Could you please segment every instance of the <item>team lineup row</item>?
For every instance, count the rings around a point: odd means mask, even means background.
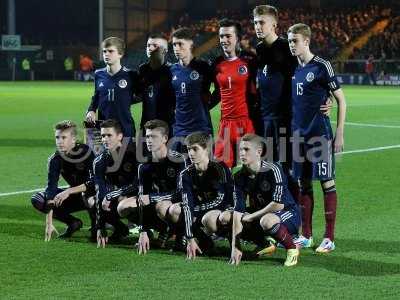
[[[105,246],[108,240],[105,229],[107,223],[114,227],[114,232],[110,239],[117,240],[128,234],[128,228],[119,218],[124,217],[140,227],[139,254],[148,252],[150,228],[159,231],[159,240],[172,234],[176,237],[176,244],[183,240],[187,241],[187,258],[196,258],[196,253],[212,249],[212,234],[227,237],[231,243],[231,263],[239,264],[242,254],[240,243],[241,239],[252,241],[261,249],[260,254],[273,253],[277,242],[287,249],[286,266],[296,265],[300,248],[313,248],[312,226],[313,200],[312,180],[320,180],[324,196],[326,229],[324,238],[316,252],[326,253],[335,249],[334,234],[337,199],[335,184],[334,153],[343,150],[343,133],[346,107],[343,93],[329,62],[312,54],[309,47],[311,36],[310,28],[304,24],[296,24],[289,28],[287,40],[276,35],[278,16],[276,8],[263,4],[253,10],[255,30],[260,42],[257,46],[257,55],[253,56],[240,50],[240,24],[227,18],[220,22],[219,37],[223,55],[210,64],[193,57],[193,32],[183,27],[172,34],[172,46],[178,62],[171,65],[164,60],[169,43],[160,35],[149,35],[146,48],[149,60],[135,72],[120,66],[125,44],[120,39],[112,37],[103,41],[103,54],[106,68],[95,71],[95,90],[85,121],[108,120],[101,123],[101,135],[105,150],[96,157],[88,146],[76,143],[76,126],[70,121],[57,123],[55,130],[57,150],[49,161],[49,179],[46,191],[33,195],[32,202],[37,209],[47,214],[46,239],[50,239],[54,228],[51,221],[53,216],[68,225],[63,237],[68,237],[82,226],[82,222],[71,215],[73,211],[88,209],[92,222],[92,238],[97,240],[99,246]],[[136,144],[130,139],[136,135],[130,107],[136,101],[142,101],[141,135],[145,136],[149,162],[137,163]],[[212,128],[209,110],[221,102],[221,119],[213,160],[210,159]],[[338,107],[336,131],[333,135],[328,114],[331,106],[328,100],[330,95],[337,100]],[[64,190],[57,187],[60,174],[66,179],[71,188]],[[273,141],[267,145],[267,152],[273,153],[272,158],[264,161],[265,146],[262,137]],[[169,137],[182,138],[171,149],[166,148]],[[300,137],[299,149],[292,150],[291,136]],[[238,156],[242,167],[233,176],[230,169],[236,165]],[[293,159],[295,151],[301,152],[306,159]],[[277,141],[286,136],[285,148]],[[181,159],[183,153],[188,153],[189,160]],[[302,235],[298,236],[300,224],[302,228]],[[209,93],[212,82],[215,90]],[[273,238],[266,242],[265,235]]]

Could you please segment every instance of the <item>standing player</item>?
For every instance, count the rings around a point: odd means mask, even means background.
[[[148,58],[147,62],[139,66],[139,79],[137,95],[142,101],[142,114],[140,126],[141,131],[140,136],[140,141],[137,142],[138,148],[137,150],[142,152],[142,147],[145,156],[149,156],[145,142],[141,139],[145,135],[144,128],[144,124],[148,121],[156,119],[162,120],[166,122],[171,129],[172,127],[175,115],[175,92],[172,86],[172,77],[170,69],[170,64],[166,61],[166,57],[168,49],[168,43],[165,37],[160,34],[150,34],[147,40],[146,47],[146,54]]]
[[[253,10],[254,24],[257,37],[261,40],[256,47],[258,64],[257,81],[259,94],[261,102],[261,112],[264,125],[264,136],[270,144],[269,150],[273,150],[268,154],[274,162],[281,160],[287,174],[291,161],[291,155],[289,139],[291,131],[291,79],[297,64],[296,58],[291,55],[288,43],[286,39],[277,35],[276,33],[278,18],[278,12],[275,7],[267,5],[260,5]],[[284,136],[287,143],[281,146],[287,147],[287,151],[280,153],[279,144],[279,137]]]
[[[108,240],[104,224],[109,223],[115,228],[111,238],[116,241],[123,237],[128,235],[128,227],[120,220],[117,209],[119,202],[126,198],[137,195],[138,190],[137,185],[137,164],[135,147],[133,143],[125,144],[122,143],[123,137],[122,128],[118,121],[114,120],[107,120],[101,123],[101,132],[102,140],[105,150],[95,159],[93,164],[94,174],[94,181],[96,186],[97,198],[97,237],[98,247],[105,247]]]
[[[179,62],[171,65],[172,83],[175,92],[176,102],[175,121],[173,127],[173,135],[176,140],[180,139],[180,141],[175,141],[175,145],[173,148],[180,152],[184,149],[183,140],[186,136],[194,132],[199,131],[205,132],[212,135],[212,127],[208,104],[210,101],[211,95],[209,90],[212,79],[211,67],[205,62],[193,57],[194,38],[194,34],[189,28],[180,28],[172,33],[172,42],[174,53]]]
[[[204,232],[213,233],[223,229],[227,224],[226,220],[229,218],[232,212],[226,209],[233,208],[233,185],[232,176],[230,171],[223,162],[210,161],[209,156],[211,149],[210,138],[207,133],[196,132],[188,136],[185,141],[187,145],[190,159],[193,163],[181,173],[180,183],[179,187],[182,191],[182,207],[185,224],[185,230],[187,242],[187,259],[195,259],[197,252],[202,253],[202,250],[209,251],[212,246],[212,242],[209,236]],[[205,227],[205,231],[201,229],[201,225]],[[199,245],[196,243],[195,237],[198,239]],[[176,212],[175,206],[171,209]]]
[[[177,220],[172,220],[169,214],[169,207],[174,203],[179,203],[181,198],[177,188],[179,175],[181,171],[184,167],[183,163],[177,163],[176,159],[170,160],[171,153],[168,153],[167,143],[169,134],[168,124],[161,120],[151,120],[144,124],[147,147],[151,154],[151,161],[138,166],[139,200],[137,202],[137,197],[129,198],[120,202],[118,206],[118,211],[121,216],[126,216],[130,218],[131,213],[136,214],[137,207],[139,207],[139,221],[135,220],[138,224],[140,228],[139,245],[139,254],[146,254],[150,248],[150,244],[148,234],[148,229],[157,229],[160,233],[158,238],[161,245],[166,242],[159,237],[167,233],[167,224],[176,223]]]
[[[91,173],[94,155],[87,145],[77,143],[76,139],[77,135],[77,129],[75,124],[70,121],[61,121],[55,125],[55,130],[56,152],[48,159],[48,183],[45,191],[34,194],[31,199],[33,206],[38,210],[47,214],[47,220],[45,241],[49,241],[55,228],[52,223],[52,217],[64,223],[68,226],[65,232],[58,237],[63,238],[71,237],[71,235],[82,227],[82,221],[70,214],[82,210],[88,209],[92,222],[92,232],[94,231],[95,225],[95,214],[88,208],[94,204],[93,197],[95,194]],[[58,187],[58,182],[61,174],[70,187],[66,189],[62,189]]]
[[[236,165],[237,154],[236,151],[240,137],[247,133],[254,133],[253,121],[249,117],[249,106],[253,106],[256,98],[255,75],[254,56],[240,51],[241,26],[238,22],[228,19],[224,19],[219,22],[219,39],[224,55],[217,58],[214,64],[215,88],[214,95],[221,100],[221,118],[215,152],[215,157],[219,160],[224,161],[227,166],[231,168]]]
[[[301,218],[299,208],[289,192],[287,185],[287,180],[279,163],[261,161],[261,155],[263,151],[263,145],[262,138],[253,134],[247,134],[240,140],[240,156],[243,166],[235,175],[236,200],[233,220],[231,264],[240,264],[242,253],[240,249],[240,237],[246,239],[249,237],[254,240],[267,233],[284,246],[287,250],[287,258],[284,264],[286,266],[293,266],[297,264],[297,259],[299,255],[299,251],[293,242],[292,235],[298,233]],[[249,202],[248,213],[245,212],[246,208],[246,200],[248,196]],[[270,246],[264,250],[273,251],[275,246]],[[261,255],[264,251],[259,252]]]
[[[292,54],[297,57],[299,64],[295,72],[292,82],[293,106],[293,116],[292,127],[294,135],[294,143],[298,144],[299,150],[294,146],[294,158],[293,169],[294,177],[300,181],[302,193],[303,214],[302,218],[303,234],[305,238],[305,244],[310,247],[313,243],[312,236],[312,224],[313,202],[312,179],[319,180],[324,194],[324,202],[326,226],[324,239],[315,252],[326,253],[335,249],[334,238],[334,229],[336,217],[337,196],[334,178],[335,178],[334,153],[342,152],[344,143],[344,126],[346,110],[346,106],[344,94],[337,80],[332,67],[329,62],[311,53],[310,49],[311,31],[310,26],[303,24],[295,24],[289,28],[288,33],[289,46]],[[334,137],[328,116],[321,113],[319,108],[325,101],[329,93],[333,94],[337,102],[338,107],[336,132]]]
[[[121,60],[124,54],[125,49],[125,45],[124,41],[116,37],[109,37],[103,41],[102,45],[103,49],[103,57],[106,67],[95,71],[95,88],[93,97],[87,111],[86,120],[88,122],[94,123],[96,119],[96,111],[98,111],[98,120],[117,119],[121,124],[124,137],[129,138],[135,137],[135,127],[130,108],[134,100],[134,92],[137,81],[137,74],[121,65]]]
[[[140,126],[142,130],[146,122],[156,119],[164,121],[172,128],[175,112],[175,93],[171,82],[172,78],[170,68],[170,64],[166,61],[166,57],[168,49],[168,43],[165,37],[160,34],[150,34],[147,40],[146,49],[146,54],[148,58],[147,62],[139,66],[139,74],[138,95],[142,100],[142,116]]]

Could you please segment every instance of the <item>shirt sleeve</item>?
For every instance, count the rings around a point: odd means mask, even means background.
[[[88,111],[92,111],[96,112],[98,108],[99,104],[99,91],[97,89],[97,77],[95,73],[94,88],[94,93],[92,97],[91,101],[87,110]]]
[[[48,181],[46,189],[46,197],[48,200],[52,200],[56,196],[58,188],[58,183],[61,171],[61,166],[59,157],[58,157],[54,154],[49,158],[48,163]]]
[[[194,207],[194,198],[192,185],[191,180],[189,176],[186,172],[183,171],[180,176],[180,188],[182,192],[182,208],[184,216],[185,224],[185,235],[187,239],[189,239],[193,238],[192,227],[192,223]]]
[[[278,203],[282,204],[284,189],[283,177],[283,173],[282,169],[279,165],[275,164],[271,164],[272,179],[270,183],[271,184],[272,196],[272,201]]]
[[[338,90],[340,88],[340,84],[338,81],[330,62],[322,59],[320,58],[316,58],[316,61],[320,62],[322,67],[322,73],[321,78],[324,85],[326,85],[329,90],[333,92],[334,91]]]
[[[246,206],[245,202],[246,196],[243,190],[243,187],[239,176],[235,176],[234,183],[234,211],[238,212],[243,213],[245,212]]]
[[[99,155],[94,161],[93,166],[94,180],[96,191],[96,225],[97,229],[104,229],[105,225],[104,210],[103,212],[102,205],[103,200],[105,197],[107,192],[107,188],[105,178],[106,164],[103,155]]]

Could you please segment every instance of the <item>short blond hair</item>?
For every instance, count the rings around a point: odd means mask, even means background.
[[[302,23],[298,23],[293,25],[289,28],[287,33],[298,34],[304,35],[302,36],[309,39],[311,39],[311,28],[307,25]]]
[[[71,134],[76,137],[77,135],[77,125],[73,122],[69,120],[64,120],[59,122],[54,125],[54,130],[58,130],[63,131],[70,130]]]
[[[125,43],[121,38],[115,37],[108,37],[102,42],[102,46],[103,48],[107,48],[113,46],[115,46],[117,50],[120,55],[124,55],[125,51]]]
[[[261,16],[266,15],[274,17],[275,21],[278,22],[278,11],[276,7],[268,5],[258,5],[260,6],[256,6],[253,10],[253,16]]]

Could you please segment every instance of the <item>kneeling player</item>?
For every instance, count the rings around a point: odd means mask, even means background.
[[[132,197],[121,201],[118,206],[118,211],[121,217],[135,218],[137,209],[139,209],[139,220],[133,219],[132,222],[139,223],[140,233],[138,245],[139,254],[146,254],[150,248],[150,244],[148,234],[149,229],[155,229],[160,232],[159,237],[160,246],[166,242],[161,239],[161,234],[167,234],[167,224],[174,221],[169,216],[168,210],[171,205],[180,201],[180,196],[177,190],[177,186],[179,175],[184,166],[184,156],[178,157],[171,153],[168,153],[167,143],[169,134],[168,124],[161,120],[152,120],[147,122],[144,125],[147,147],[152,156],[150,162],[139,165],[138,169],[139,197]]]
[[[299,209],[288,190],[287,181],[281,167],[278,163],[269,162],[261,160],[261,156],[263,149],[263,145],[261,137],[253,134],[247,134],[242,137],[240,144],[239,153],[243,166],[234,176],[236,201],[233,222],[231,263],[238,265],[241,259],[242,253],[240,246],[240,238],[247,239],[247,236],[254,240],[254,235],[262,236],[266,234],[270,235],[287,249],[287,258],[284,264],[286,266],[293,266],[297,264],[297,259],[299,255],[299,251],[293,242],[292,235],[297,234],[300,224],[300,214]],[[248,196],[250,205],[247,210],[252,213],[245,213],[245,204]],[[259,252],[261,255],[264,251]]]
[[[300,201],[302,208],[302,227],[304,237],[300,240],[303,247],[312,247],[313,243],[312,234],[312,216],[314,203],[312,185],[312,179],[319,180],[324,194],[324,201],[326,226],[324,239],[315,252],[326,253],[335,249],[334,238],[334,229],[336,216],[337,197],[335,183],[334,153],[343,151],[344,137],[344,126],[346,110],[346,106],[344,94],[329,62],[311,53],[310,48],[311,31],[309,26],[304,24],[295,24],[289,28],[288,33],[289,46],[293,55],[297,57],[299,64],[292,79],[293,111],[292,129],[294,137],[293,146],[298,152],[294,152],[293,172],[295,178],[299,180],[301,192]],[[329,93],[332,93],[338,105],[336,133],[334,137],[331,127],[329,117],[320,112],[319,106],[324,103]]]
[[[188,242],[187,247],[187,259],[195,259],[197,252],[202,253],[202,250],[209,251],[213,245],[209,234],[214,233],[223,229],[228,225],[226,221],[230,216],[232,212],[227,209],[233,208],[233,184],[231,172],[223,162],[210,161],[209,156],[211,149],[209,133],[196,132],[189,135],[185,140],[192,165],[191,165],[181,172],[179,187],[182,191],[182,207],[185,224],[185,234]],[[171,210],[175,214],[180,212],[179,206],[174,205]],[[196,243],[195,236],[197,239],[201,247]]]
[[[133,143],[122,143],[123,135],[121,126],[118,121],[110,119],[101,123],[101,135],[105,151],[96,158],[93,165],[94,173],[94,181],[96,185],[97,195],[97,242],[98,247],[105,247],[108,240],[105,228],[106,223],[111,224],[114,228],[113,236],[109,237],[116,242],[128,235],[129,231],[126,225],[120,219],[117,210],[118,203],[126,198],[137,195],[137,164],[135,147]]]
[[[94,156],[90,148],[86,145],[77,143],[76,139],[77,133],[76,125],[70,121],[63,121],[55,124],[55,130],[56,152],[49,158],[48,165],[48,183],[45,191],[34,194],[31,199],[32,205],[38,210],[47,214],[45,240],[50,241],[53,231],[57,232],[52,223],[52,217],[64,223],[68,226],[65,232],[58,237],[62,238],[71,237],[73,233],[82,227],[82,221],[70,214],[73,212],[89,209],[89,206],[93,206],[94,186],[91,176],[92,165]],[[61,174],[70,187],[66,189],[62,189],[58,187],[58,182]],[[92,223],[92,229],[94,229],[95,216],[92,210],[90,212]]]

